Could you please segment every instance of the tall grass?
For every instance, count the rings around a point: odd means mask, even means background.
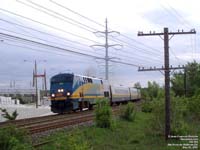
[[[112,116],[111,109],[109,105],[109,101],[106,99],[98,99],[96,104],[95,117],[96,126],[102,128],[110,128],[112,123]]]
[[[136,112],[135,109],[134,104],[130,102],[131,103],[129,103],[125,106],[121,106],[121,115],[120,113],[121,118],[122,118],[128,121],[134,121],[136,116]]]

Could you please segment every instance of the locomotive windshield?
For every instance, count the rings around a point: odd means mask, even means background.
[[[51,84],[57,84],[68,83],[72,83],[73,81],[73,75],[71,74],[61,74],[57,75],[51,78]]]

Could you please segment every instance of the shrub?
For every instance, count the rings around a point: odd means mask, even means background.
[[[190,112],[190,113],[196,120],[200,120],[200,95],[197,95],[193,97],[189,100],[188,104],[188,108]]]
[[[152,104],[152,112],[153,116],[152,117],[148,122],[149,122],[149,126],[150,132],[154,133],[156,135],[164,135],[165,127],[165,120],[164,107],[165,109],[164,105],[164,101],[162,100],[158,101],[154,101]]]
[[[171,120],[171,134],[178,135],[185,135],[187,134],[189,129],[184,117],[187,113],[187,99],[175,97],[172,97],[171,100],[171,108],[170,106],[171,112],[170,116]],[[150,130],[151,130],[157,135],[164,135],[165,131],[165,107],[164,98],[163,100],[155,101],[153,103],[153,107],[152,112],[153,116],[150,121],[149,119],[150,125]]]
[[[8,113],[6,109],[0,108],[0,110],[1,110],[3,114],[1,115],[6,119],[11,120],[15,120],[16,119],[18,115],[17,110],[16,110],[11,114]]]
[[[143,113],[144,112],[148,113],[152,112],[153,109],[152,102],[144,102],[142,105],[141,109]]]
[[[106,99],[99,99],[98,101],[97,99],[95,114],[96,119],[95,117],[95,119],[97,127],[106,128],[110,128],[112,123],[111,109],[109,105],[109,101]]]
[[[187,135],[189,131],[189,127],[187,123],[182,120],[178,120],[177,122],[173,122],[171,126],[172,126],[171,133],[171,135]]]
[[[0,144],[1,150],[30,150],[32,149],[31,142],[30,138],[27,135],[25,131],[21,130],[18,129],[13,126],[7,126],[9,127],[1,128],[0,131]]]
[[[124,107],[121,109],[121,116],[120,114],[121,118],[122,118],[128,121],[134,121],[135,120],[136,112],[134,106],[134,104],[130,102],[131,103],[129,103]]]

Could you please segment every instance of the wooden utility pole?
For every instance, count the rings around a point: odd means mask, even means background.
[[[170,68],[169,65],[169,41],[174,35],[179,34],[196,34],[196,32],[193,28],[192,30],[188,32],[184,32],[182,29],[181,33],[178,29],[178,32],[170,32],[169,33],[168,28],[164,28],[164,32],[162,33],[158,33],[152,32],[148,33],[138,32],[138,36],[164,36],[164,68],[162,68],[156,69],[157,68],[143,69],[145,68],[141,69],[139,67],[139,71],[147,71],[164,70],[165,80],[165,137],[167,141],[169,134],[170,136],[170,69],[173,69],[173,67]],[[174,67],[174,68],[179,69],[184,69],[179,67]],[[169,35],[171,35],[170,39],[169,36]]]

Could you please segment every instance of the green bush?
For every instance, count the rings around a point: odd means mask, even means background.
[[[171,134],[178,135],[186,135],[189,131],[188,125],[185,120],[185,116],[187,115],[187,99],[175,97],[172,97],[171,99],[171,103],[170,108],[171,112],[170,116],[171,122]],[[149,122],[150,126],[149,127],[152,132],[153,133],[157,135],[164,135],[165,131],[165,106],[164,99],[160,100],[158,100],[153,102],[152,112],[153,116]]]
[[[134,121],[135,120],[136,112],[134,106],[134,104],[130,102],[131,103],[129,103],[124,107],[121,108],[121,116],[120,114],[121,118],[122,118],[128,121]]]
[[[109,105],[109,101],[106,99],[99,99],[98,101],[97,99],[95,114],[95,119],[97,127],[106,128],[110,128],[112,123],[112,118],[111,114],[112,115],[110,106]]]
[[[180,120],[179,120],[175,123],[174,121],[171,126],[172,126],[171,129],[172,127],[171,131],[171,135],[188,135],[189,129],[189,127],[187,123],[186,122],[185,123],[183,119],[182,121]]]
[[[148,113],[152,112],[153,109],[152,102],[144,102],[142,105],[141,109],[143,113],[144,112]]]
[[[194,116],[195,119],[200,120],[200,95],[196,95],[190,99],[188,103],[188,108],[190,112],[190,114]]]
[[[160,101],[157,100],[153,102],[152,105],[152,116],[153,114],[152,118],[150,118],[148,122],[149,124],[149,128],[150,132],[155,134],[156,135],[164,135],[165,127],[165,119],[164,108],[165,110],[164,104],[164,100],[160,100]]]
[[[13,126],[9,126],[5,128],[1,128],[0,131],[0,146],[1,150],[30,150],[32,149],[31,142],[30,138],[27,135],[25,131],[21,130],[18,129]]]

